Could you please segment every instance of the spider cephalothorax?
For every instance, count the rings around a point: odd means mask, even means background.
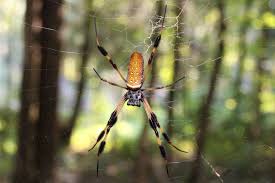
[[[122,80],[125,82],[125,86],[123,86],[107,80],[101,77],[98,72],[94,69],[95,72],[100,79],[101,80],[115,86],[126,89],[127,91],[122,98],[118,104],[116,108],[112,113],[105,128],[101,132],[97,138],[95,143],[90,150],[91,150],[100,142],[99,148],[97,156],[98,158],[103,151],[106,143],[106,139],[111,129],[115,124],[117,120],[117,116],[121,110],[125,102],[128,101],[127,104],[128,105],[140,107],[142,103],[146,113],[149,120],[150,127],[152,128],[155,134],[160,151],[162,156],[165,160],[167,173],[169,176],[168,172],[167,163],[168,163],[165,150],[162,144],[159,134],[162,134],[163,138],[168,142],[168,144],[180,151],[185,152],[176,147],[171,141],[168,136],[161,127],[154,112],[152,110],[146,98],[143,93],[144,91],[148,91],[161,89],[173,86],[177,82],[183,79],[185,77],[182,77],[173,83],[168,85],[158,87],[148,88],[142,88],[144,82],[149,71],[150,71],[154,56],[161,40],[161,31],[162,33],[166,12],[167,6],[166,4],[163,19],[159,34],[156,38],[154,42],[152,51],[150,56],[144,74],[144,63],[143,58],[141,54],[137,52],[133,52],[130,58],[128,70],[127,80],[120,71],[117,66],[113,61],[111,57],[105,49],[100,45],[98,37],[96,25],[96,20],[95,23],[95,29],[97,46],[102,55],[105,56],[112,66],[117,72]],[[97,176],[98,174],[99,160],[97,160]]]
[[[135,91],[129,90],[126,94],[126,98],[128,101],[127,100],[127,105],[140,107],[140,105],[142,101],[143,97],[142,92],[141,90],[137,90]]]

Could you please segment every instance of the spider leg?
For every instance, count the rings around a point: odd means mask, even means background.
[[[88,151],[89,151],[93,150],[96,145],[100,142],[100,143],[97,155],[97,175],[98,177],[99,167],[99,158],[100,156],[103,152],[106,144],[106,140],[109,133],[111,129],[115,124],[117,121],[117,117],[123,106],[127,99],[125,94],[118,104],[116,108],[112,113],[105,128],[101,132],[98,136],[98,137],[95,143]]]
[[[125,89],[127,89],[127,87],[122,86],[113,82],[107,80],[101,77],[97,71],[93,68],[94,71],[101,81],[105,82],[111,85],[119,87]]]
[[[151,113],[151,109],[149,105],[147,100],[144,98],[143,100],[144,106],[147,116],[148,117],[150,126],[154,131],[157,138],[157,142],[160,150],[160,152],[162,156],[165,161],[166,165],[166,170],[168,177],[170,177],[169,174],[168,166],[168,162],[165,149],[163,145],[162,144],[161,140],[159,136],[159,131],[158,133],[156,122],[155,124],[154,117],[153,119]]]
[[[100,44],[97,30],[96,21],[96,17],[94,17],[94,23],[96,38],[97,47],[101,54],[106,57],[106,58],[110,63],[112,66],[117,72],[120,76],[120,77],[124,82],[128,82],[127,81],[120,71],[117,66],[113,61],[110,55],[109,54]]]
[[[161,36],[164,25],[165,17],[166,19],[167,4],[165,6],[163,18],[162,23],[159,34],[156,38],[154,42],[153,48],[151,52],[150,56],[148,60],[148,63],[145,69],[144,80],[144,82],[148,74],[152,67],[152,65],[153,59],[157,51],[157,49],[161,40]]]
[[[164,138],[170,146],[174,147],[177,150],[181,152],[187,153],[186,151],[182,150],[175,146],[173,142],[170,139],[166,132],[164,132],[164,131],[160,125],[158,121],[156,116],[152,110],[146,98],[144,98],[144,101],[143,101],[146,112],[149,119],[150,121],[151,119],[152,123],[154,123],[156,127],[160,129],[160,131],[162,134]]]
[[[150,91],[162,89],[172,87],[173,86],[178,82],[184,79],[186,77],[184,76],[182,77],[170,84],[162,86],[156,87],[146,88],[140,90],[144,91]]]

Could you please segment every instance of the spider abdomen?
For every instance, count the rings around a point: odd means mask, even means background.
[[[141,88],[141,87],[143,83],[143,79],[144,63],[143,58],[141,54],[137,52],[133,52],[135,53],[132,53],[128,67],[127,85],[130,89],[137,89]]]

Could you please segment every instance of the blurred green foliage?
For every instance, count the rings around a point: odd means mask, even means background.
[[[219,77],[215,102],[211,108],[211,123],[204,155],[214,168],[221,173],[225,182],[270,182],[275,159],[274,141],[275,97],[274,35],[275,21],[274,9],[268,5],[268,1],[251,1],[251,5],[245,13],[246,0],[226,1],[226,17],[225,21],[228,27],[226,34],[226,51],[223,62],[222,72]],[[177,16],[173,11],[175,2],[168,2],[168,14],[162,41],[160,47],[159,56],[155,62],[157,66],[157,85],[168,83],[172,82],[173,70],[173,40],[176,36],[180,36],[185,44],[180,49],[185,56],[179,60],[187,77],[185,81],[179,84],[176,90],[178,100],[172,101],[167,101],[167,94],[169,90],[159,91],[152,97],[153,108],[162,126],[166,127],[167,121],[167,108],[171,102],[175,102],[175,114],[176,120],[172,122],[173,130],[173,140],[190,153],[182,154],[172,151],[178,161],[192,159],[194,151],[196,147],[195,142],[198,111],[203,99],[208,90],[208,82],[213,65],[217,58],[214,57],[217,44],[216,24],[219,16],[215,1],[187,1],[183,11],[185,18],[184,22],[177,22]],[[156,13],[154,9],[156,1],[144,1],[132,2],[116,0],[111,1],[91,0],[91,5],[87,6],[81,1],[64,1],[64,21],[61,35],[63,40],[63,58],[62,73],[60,81],[60,93],[59,110],[61,121],[66,121],[72,110],[72,97],[76,93],[75,88],[80,76],[78,69],[81,55],[80,48],[84,41],[83,34],[83,19],[86,12],[91,13],[91,22],[95,14],[97,18],[101,40],[125,75],[130,54],[135,50],[142,52],[146,60],[150,52],[151,40],[151,33],[157,26],[151,22]],[[8,102],[0,101],[0,177],[7,178],[11,174],[15,155],[17,147],[16,143],[17,131],[16,123],[18,119],[20,85],[22,72],[23,48],[22,29],[26,25],[23,19],[24,8],[27,1],[1,1],[0,12],[0,49],[0,63],[1,99],[7,98]],[[83,105],[71,138],[69,147],[62,149],[59,154],[57,166],[86,176],[85,172],[95,172],[96,152],[87,153],[87,151],[105,125],[109,116],[122,95],[121,89],[100,83],[92,71],[92,67],[96,67],[104,77],[117,82],[121,82],[111,67],[97,51],[94,42],[92,52],[85,75],[89,78],[84,95]],[[106,149],[102,158],[106,179],[111,178],[121,182],[129,179],[138,150],[138,145],[137,141],[142,131],[145,120],[143,109],[125,106],[116,125],[108,138]],[[239,67],[240,55],[246,49],[240,89],[241,97],[235,98],[235,89],[236,71]],[[160,165],[161,160],[152,130],[148,131],[150,139],[149,153],[155,164]],[[258,96],[260,100],[261,121],[255,121],[255,100]],[[205,163],[206,177],[211,182],[218,182],[207,163]],[[181,170],[187,163],[183,162],[171,166],[179,176],[186,175]],[[244,36],[244,46],[240,48],[240,29],[243,25],[247,30]],[[257,65],[261,57],[265,57],[262,63],[263,74],[259,75]],[[8,54],[12,55],[11,68],[4,64]],[[255,83],[260,81],[262,85],[260,93],[255,92]],[[184,26],[184,33],[179,33],[173,29],[178,26]],[[268,32],[268,38],[263,40],[262,32],[265,28]],[[255,138],[253,133],[260,129],[260,134]],[[8,43],[13,42],[11,51]],[[9,75],[7,69],[11,75],[12,79],[8,80]]]

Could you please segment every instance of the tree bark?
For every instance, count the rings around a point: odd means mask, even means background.
[[[218,1],[218,8],[220,12],[220,18],[218,24],[218,38],[219,40],[218,44],[218,48],[216,58],[218,58],[219,59],[215,62],[213,70],[211,76],[209,86],[209,90],[205,100],[203,101],[200,109],[198,115],[199,115],[198,122],[198,132],[196,140],[197,146],[196,155],[196,159],[193,165],[190,176],[188,182],[196,183],[199,182],[200,174],[201,176],[202,152],[203,152],[206,140],[206,137],[210,123],[211,123],[210,116],[210,109],[213,102],[217,83],[218,79],[218,76],[220,72],[221,65],[223,60],[225,44],[224,36],[226,29],[226,25],[224,20],[225,18],[224,1]]]
[[[91,52],[91,39],[92,27],[90,14],[89,10],[93,9],[92,8],[91,6],[92,2],[91,0],[86,0],[85,3],[86,7],[88,7],[87,10],[84,20],[83,24],[84,34],[84,41],[82,46],[81,51],[83,54],[81,58],[81,63],[79,67],[80,79],[77,86],[77,92],[75,97],[75,101],[72,114],[69,119],[66,125],[62,130],[61,128],[61,138],[60,142],[65,146],[69,144],[69,141],[72,134],[73,129],[76,123],[78,117],[81,110],[81,105],[83,93],[86,85],[87,79],[85,75],[85,72]]]
[[[28,183],[33,180],[34,172],[35,168],[33,163],[34,152],[33,150],[34,146],[33,142],[34,130],[34,126],[38,118],[38,96],[36,88],[38,88],[39,69],[41,64],[40,59],[40,50],[39,46],[40,36],[40,31],[28,25],[32,25],[34,19],[39,19],[39,16],[41,1],[37,0],[27,0],[26,3],[25,22],[27,23],[24,28],[24,37],[25,41],[23,66],[20,99],[21,106],[19,114],[18,125],[18,136],[17,138],[18,148],[15,162],[14,173],[12,181],[15,183],[21,182],[24,177],[24,182]]]
[[[39,96],[39,116],[36,128],[35,141],[35,160],[37,173],[35,176],[34,182],[54,182],[54,161],[56,153],[57,137],[57,113],[58,91],[58,79],[61,56],[60,52],[47,49],[43,48],[51,48],[55,50],[61,50],[61,42],[59,32],[61,26],[62,18],[61,5],[62,7],[62,0],[58,0],[54,7],[50,1],[44,0],[42,5],[41,16],[43,27],[51,28],[57,30],[56,32],[43,29],[41,32],[41,64],[40,73]]]

